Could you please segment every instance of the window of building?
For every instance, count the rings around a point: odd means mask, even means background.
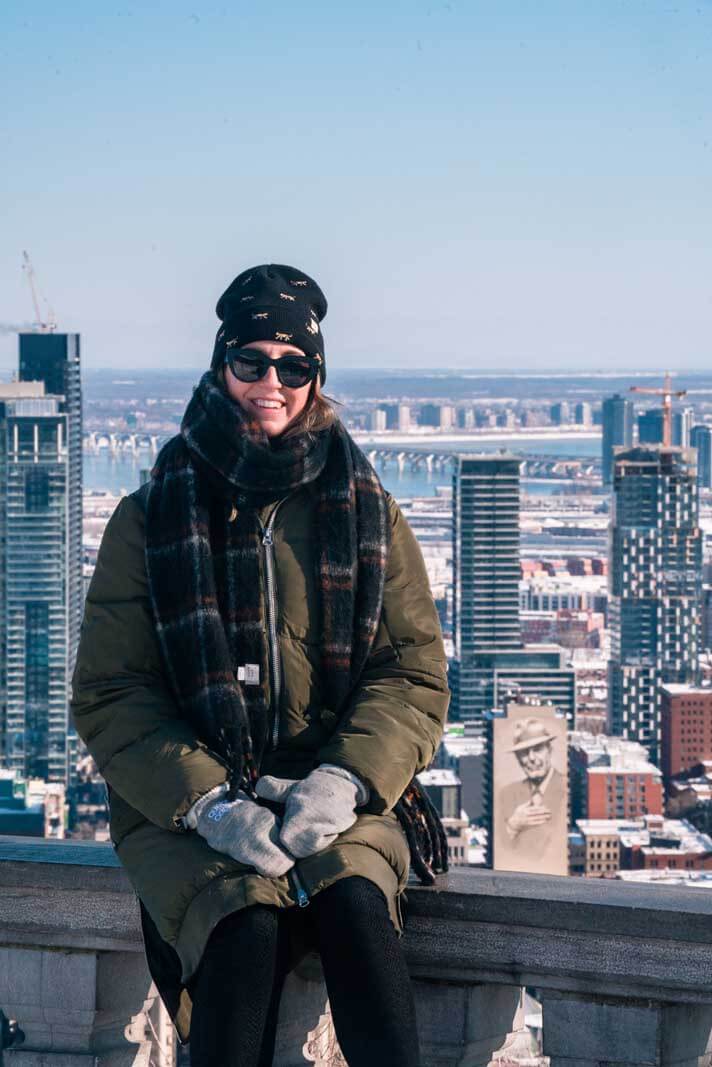
[[[41,467],[27,467],[25,474],[25,511],[30,512],[43,510],[49,507],[49,475],[47,470]]]

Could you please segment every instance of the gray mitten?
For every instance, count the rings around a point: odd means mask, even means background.
[[[227,793],[227,784],[216,787],[196,801],[185,816],[185,825],[197,831],[213,849],[228,855],[239,862],[253,867],[262,875],[269,877],[279,877],[287,872],[294,864],[294,859],[279,842],[280,822],[270,810],[256,803],[240,790],[234,801],[225,801],[221,798]]]
[[[280,840],[293,856],[303,858],[320,851],[332,843],[338,835],[356,823],[355,807],[367,802],[369,795],[368,787],[355,775],[343,768],[333,765],[324,764],[315,769],[304,780],[298,781],[267,776],[259,778],[254,789],[263,798],[287,803],[280,836]]]

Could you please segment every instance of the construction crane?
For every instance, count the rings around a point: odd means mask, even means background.
[[[35,282],[35,272],[29,257],[27,251],[23,251],[23,269],[27,277],[32,296],[36,319],[36,325],[39,330],[43,332],[51,332],[55,330],[57,325],[55,315],[46,298],[42,298],[47,307],[47,316],[45,321],[43,319],[40,308],[37,289]]]
[[[663,388],[632,386],[629,391],[662,396],[663,426],[663,445],[669,447],[672,443],[672,397],[681,398],[687,394],[687,390],[671,390],[671,374],[665,371]]]

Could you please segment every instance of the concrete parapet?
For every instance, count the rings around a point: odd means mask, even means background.
[[[599,1064],[712,1067],[712,895],[690,889],[457,869],[432,888],[409,887],[408,918],[404,944],[414,984],[425,1067],[483,1067],[492,1061],[537,1063],[537,1049],[522,1027],[520,987],[533,987],[543,1005],[544,1050],[553,1067],[592,1067]],[[5,1067],[120,1067],[153,1064],[174,1067],[174,1034],[146,971],[136,897],[109,844],[0,838],[0,1008],[17,1020],[27,1036],[23,1046],[5,1052]],[[303,969],[290,977],[283,998],[276,1066],[337,1065],[338,1053],[329,1039],[324,990],[318,972]]]

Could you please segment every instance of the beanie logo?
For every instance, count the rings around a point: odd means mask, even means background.
[[[313,335],[317,334],[319,329],[318,322],[312,319],[306,323],[306,328],[309,333]]]
[[[268,312],[261,312],[259,313],[253,313],[251,317],[253,321],[254,320],[263,320],[268,318]]]
[[[296,297],[290,294],[280,292],[279,297],[286,301],[292,302],[296,302]]]
[[[304,287],[307,285],[307,281],[303,279],[299,280],[290,280],[290,284],[294,286],[300,287]]]
[[[288,342],[292,339],[293,335],[292,333],[286,333],[277,331],[275,334],[275,340],[279,341]]]
[[[246,295],[241,298],[241,302],[247,302],[253,300],[254,300],[254,295]]]
[[[236,337],[226,343],[226,348],[232,347],[238,344],[239,339]]]

